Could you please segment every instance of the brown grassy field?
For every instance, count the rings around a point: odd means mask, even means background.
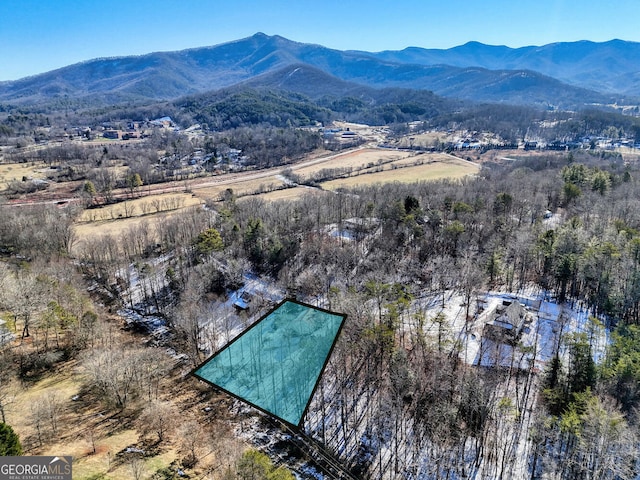
[[[269,177],[245,180],[239,180],[231,184],[225,184],[213,186],[197,187],[192,187],[196,196],[205,200],[218,200],[224,191],[231,188],[236,195],[245,195],[257,193],[261,191],[268,192],[280,188],[284,185],[284,180],[275,173]]]
[[[293,167],[292,170],[298,175],[305,178],[309,177],[323,169],[352,168],[352,169],[365,168],[371,164],[375,165],[379,162],[385,163],[398,161],[409,157],[416,156],[414,152],[390,150],[384,149],[364,149],[353,152],[332,156],[329,160],[319,163],[301,168],[297,168]]]
[[[172,216],[180,214],[183,209],[172,210],[172,211],[156,213],[150,215],[127,218],[120,218],[112,220],[97,221],[80,223],[75,225],[74,230],[76,241],[72,248],[72,255],[77,256],[82,250],[85,244],[85,240],[89,238],[95,239],[107,235],[117,238],[128,229],[137,228],[142,225],[146,224],[149,229],[153,230],[153,224],[156,222],[161,222]]]
[[[622,156],[625,162],[632,162],[636,163],[636,162],[640,161],[640,150],[632,148],[626,147],[622,147],[617,150]]]
[[[89,222],[96,222],[127,218],[147,216],[152,214],[174,210],[181,208],[200,204],[201,200],[195,197],[191,194],[183,193],[171,193],[167,194],[153,195],[140,198],[135,198],[118,203],[97,208],[93,208],[84,210],[79,220],[80,223]]]
[[[468,162],[446,153],[422,153],[417,155],[411,156],[395,162],[394,165],[399,166],[405,166],[423,164],[457,164],[461,162],[464,164],[468,164]]]
[[[23,177],[38,179],[43,179],[47,177],[47,170],[50,170],[45,164],[35,163],[37,164],[27,163],[19,163],[17,164],[0,164],[0,191],[5,190],[10,182],[17,180],[21,181]]]
[[[329,190],[334,190],[341,187],[349,187],[357,185],[361,185],[396,182],[405,183],[410,183],[418,181],[426,181],[447,178],[461,178],[468,175],[473,175],[478,173],[480,167],[476,164],[452,157],[445,161],[440,161],[419,165],[393,169],[392,166],[388,166],[384,171],[371,173],[328,181],[321,184],[322,187]]]
[[[306,195],[321,195],[326,193],[321,190],[316,188],[306,187],[296,187],[292,188],[287,188],[257,195],[261,199],[267,201],[294,200]]]
[[[366,168],[348,178],[344,178],[323,182],[322,187],[328,190],[333,190],[340,187],[390,182],[409,182],[447,178],[459,178],[479,172],[479,166],[451,155],[440,153],[428,153],[416,154],[412,152],[400,152],[392,150],[365,149],[343,155],[338,155],[326,161],[298,169],[293,168],[294,173],[307,178],[325,168],[338,168],[348,166],[355,167],[366,167],[373,162],[374,166]],[[259,194],[259,198],[269,201],[295,199],[307,194],[319,193],[322,191],[303,187],[296,187]],[[258,191],[259,184],[265,184],[264,179],[240,183],[236,185],[231,185],[234,191],[241,194]],[[219,187],[197,190],[198,195],[217,197],[228,185]],[[378,160],[382,160],[382,164],[378,166]],[[278,180],[274,175],[273,179]]]
[[[436,132],[428,132],[420,134],[402,137],[397,144],[399,148],[408,148],[412,146],[417,146],[425,148],[433,146],[448,140],[448,136],[446,133]]]
[[[386,168],[380,172],[364,174],[347,178],[341,178],[321,183],[322,187],[328,190],[334,190],[341,187],[351,187],[355,185],[369,185],[377,183],[399,182],[404,183],[410,183],[420,181],[436,180],[444,178],[460,178],[470,175],[476,175],[480,169],[479,165],[447,155],[447,158],[434,161],[426,160],[431,157],[424,157],[425,164],[414,165],[416,158],[402,162],[411,165],[400,168],[393,168],[393,164],[385,166]],[[399,167],[402,163],[398,163]]]
[[[178,215],[182,210],[201,204],[202,200],[190,194],[182,193],[171,193],[138,198],[99,208],[85,209],[76,223],[74,229],[76,240],[72,248],[72,255],[78,255],[82,250],[86,239],[90,238],[94,239],[102,236],[109,235],[117,238],[125,231],[145,225],[152,231],[154,222],[161,222],[174,215]]]

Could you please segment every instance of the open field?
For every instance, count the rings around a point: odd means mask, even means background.
[[[297,199],[305,195],[321,195],[325,193],[321,190],[316,188],[299,186],[301,187],[296,187],[278,190],[257,195],[259,198],[266,201],[292,200]]]
[[[407,182],[445,178],[458,178],[479,172],[479,166],[472,163],[444,153],[425,153],[417,154],[413,152],[378,149],[364,149],[331,156],[328,160],[299,168],[291,167],[295,174],[305,178],[312,177],[323,169],[333,169],[349,167],[360,170],[349,177],[323,182],[321,187],[331,190],[343,186],[347,186],[398,181]],[[215,198],[226,188],[232,188],[238,194],[259,192],[261,186],[274,186],[284,184],[278,177],[274,176],[268,179],[254,180],[231,185],[196,190],[199,196]],[[315,191],[311,188],[295,187],[258,194],[260,198],[269,201],[293,199]]]
[[[617,151],[622,155],[623,159],[626,163],[637,163],[640,159],[640,150],[635,148],[624,147],[620,147]]]
[[[200,204],[207,200],[218,201],[225,190],[232,189],[237,196],[257,194],[266,201],[295,199],[314,190],[309,188],[299,187],[282,189],[286,183],[281,174],[285,167],[261,171],[252,171],[225,177],[214,177],[200,183],[195,181],[189,184],[190,193],[179,192],[154,194],[99,208],[88,209],[83,212],[75,228],[76,242],[72,249],[74,254],[81,252],[86,239],[109,235],[117,237],[131,229],[145,228],[153,232],[153,225],[181,212],[185,208]],[[312,177],[322,170],[350,167],[357,171],[349,177],[322,182],[322,188],[329,190],[357,185],[391,182],[410,182],[448,178],[458,178],[478,173],[479,166],[451,155],[439,153],[421,153],[383,149],[366,148],[303,162],[298,168],[290,166],[295,173],[303,177]],[[145,188],[140,193],[145,194]]]
[[[194,186],[192,189],[197,197],[204,199],[218,200],[223,192],[231,188],[236,195],[245,195],[263,192],[269,192],[281,188],[285,185],[284,179],[276,171],[268,176],[260,178],[250,178],[244,181],[241,176],[236,182],[217,185]]]
[[[423,153],[412,155],[370,166],[355,173],[352,175],[359,175],[379,172],[383,170],[387,170],[424,165],[432,165],[434,172],[446,165],[468,165],[469,161],[463,160],[446,153]],[[447,175],[446,166],[442,174]]]
[[[451,157],[451,161],[445,162],[431,163],[394,169],[390,166],[384,171],[327,181],[321,184],[322,187],[329,190],[334,190],[341,187],[351,187],[357,185],[362,185],[393,182],[408,183],[419,181],[426,181],[447,178],[461,178],[468,175],[477,174],[480,167],[473,163]]]
[[[407,148],[417,146],[425,148],[431,147],[448,140],[448,135],[444,132],[428,132],[424,133],[402,137],[397,143],[398,147],[403,148]]]
[[[190,194],[184,193],[171,193],[135,198],[118,203],[97,208],[93,208],[84,210],[78,222],[92,222],[144,216],[200,204],[201,200]]]
[[[81,223],[75,225],[74,232],[76,237],[76,241],[72,248],[72,255],[78,255],[82,250],[85,244],[85,240],[90,238],[93,239],[108,235],[117,238],[129,230],[134,230],[140,228],[145,228],[150,231],[152,237],[155,233],[154,224],[165,220],[173,216],[181,214],[188,207],[185,207],[175,210],[134,217]]]
[[[76,241],[72,248],[72,254],[77,255],[82,251],[86,238],[94,239],[107,235],[118,238],[125,232],[131,229],[145,228],[150,231],[152,235],[155,230],[153,226],[156,222],[161,222],[172,216],[180,214],[184,209],[202,204],[201,200],[191,194],[181,193],[169,193],[133,199],[119,203],[98,208],[87,209],[83,211],[74,229]]]
[[[335,155],[330,157],[325,161],[299,168],[293,166],[292,170],[298,175],[305,178],[312,176],[321,170],[326,169],[351,168],[355,170],[384,163],[393,162],[415,155],[415,152],[383,149],[378,149],[368,148]]]
[[[50,169],[44,164],[23,163],[11,164],[6,164],[0,163],[0,191],[5,190],[10,182],[15,181],[21,181],[24,177],[36,179],[44,179],[48,176],[46,171]]]

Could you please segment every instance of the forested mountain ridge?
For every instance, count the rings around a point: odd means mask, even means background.
[[[394,88],[377,89],[341,80],[313,67],[296,64],[225,89],[184,97],[172,102],[182,115],[192,116],[193,120],[210,128],[221,129],[247,124],[267,123],[277,126],[304,126],[318,123],[326,123],[335,118],[342,118],[375,125],[430,119],[450,113],[462,107],[461,102],[438,96],[429,91]]]
[[[135,100],[163,100],[227,87],[295,65],[308,65],[342,80],[376,88],[395,87],[429,90],[441,95],[472,100],[572,108],[589,103],[610,103],[622,101],[622,92],[638,93],[634,81],[633,54],[614,63],[608,62],[606,54],[590,55],[584,64],[571,63],[568,59],[580,56],[581,43],[564,44],[563,56],[553,56],[555,63],[548,65],[546,49],[538,56],[534,50],[529,52],[530,62],[500,63],[500,55],[490,56],[487,52],[504,52],[498,47],[470,49],[476,44],[469,44],[455,55],[451,55],[450,63],[471,64],[463,67],[444,63],[432,64],[425,52],[413,49],[400,52],[383,52],[379,54],[336,50],[259,33],[247,38],[215,46],[172,52],[161,52],[138,56],[96,59],[19,80],[0,83],[0,103],[31,103],[47,100],[85,97],[101,103],[120,103]],[[604,68],[627,80],[623,90],[602,86],[609,93],[601,94],[592,89],[593,83],[578,81],[581,74],[585,79],[600,77]],[[566,65],[563,79],[551,77],[558,65]],[[624,43],[631,50],[636,45]],[[608,44],[594,44],[604,49]],[[515,64],[524,66],[516,68],[508,67]],[[562,81],[570,81],[575,85],[568,85]],[[539,66],[543,73],[534,71]]]
[[[604,92],[614,92],[635,95],[640,94],[640,86],[637,82],[640,62],[640,43],[620,40],[599,43],[587,41],[553,43],[542,46],[529,46],[518,48],[488,45],[477,42],[469,42],[463,45],[447,49],[427,49],[416,47],[409,47],[400,51],[386,51],[370,54],[376,58],[401,63],[414,63],[424,65],[444,64],[464,68],[475,66],[493,70],[532,70],[573,85]]]

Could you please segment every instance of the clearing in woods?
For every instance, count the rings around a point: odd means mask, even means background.
[[[155,223],[164,221],[170,217],[178,214],[188,208],[200,205],[202,201],[191,194],[181,193],[156,195],[133,199],[99,208],[93,208],[84,210],[73,228],[76,240],[72,248],[72,254],[76,255],[81,252],[87,239],[94,239],[108,235],[119,239],[123,233],[143,227],[153,236],[155,235]]]
[[[125,218],[140,217],[158,213],[176,210],[183,207],[196,205],[202,203],[199,199],[190,194],[182,193],[176,193],[172,194],[164,194],[130,199],[119,203],[92,208],[84,210],[79,220],[79,223],[92,222],[100,222]]]
[[[165,221],[172,216],[180,214],[188,206],[181,209],[151,214],[145,216],[141,216],[111,220],[80,223],[74,226],[75,241],[72,247],[72,255],[76,256],[82,252],[88,239],[95,240],[101,237],[109,235],[119,240],[122,235],[140,228],[145,228],[151,235],[153,239],[156,234],[154,225],[159,222]]]

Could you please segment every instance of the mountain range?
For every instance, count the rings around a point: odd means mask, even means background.
[[[96,59],[18,80],[0,83],[0,102],[7,104],[25,104],[68,99],[105,103],[167,100],[240,85],[275,88],[303,94],[309,97],[363,95],[363,88],[398,88],[431,91],[440,96],[466,100],[540,106],[548,108],[575,108],[586,104],[639,103],[634,97],[640,95],[640,43],[617,40],[601,43],[583,41],[513,49],[505,46],[490,46],[475,42],[444,50],[411,47],[400,51],[367,52],[334,50],[318,45],[295,42],[282,37],[258,33],[250,37],[214,46],[171,52],[151,53],[147,55]]]
[[[542,46],[531,46],[513,49],[505,46],[491,46],[476,42],[470,42],[460,46],[445,50],[425,49],[412,47],[399,51],[386,51],[371,55],[386,61],[424,65],[444,64],[461,68],[480,67],[492,70],[527,70],[534,71],[572,85],[606,93],[623,93],[629,95],[640,95],[640,43],[617,40],[612,40],[607,42],[599,43],[584,41],[565,43],[555,43]]]

